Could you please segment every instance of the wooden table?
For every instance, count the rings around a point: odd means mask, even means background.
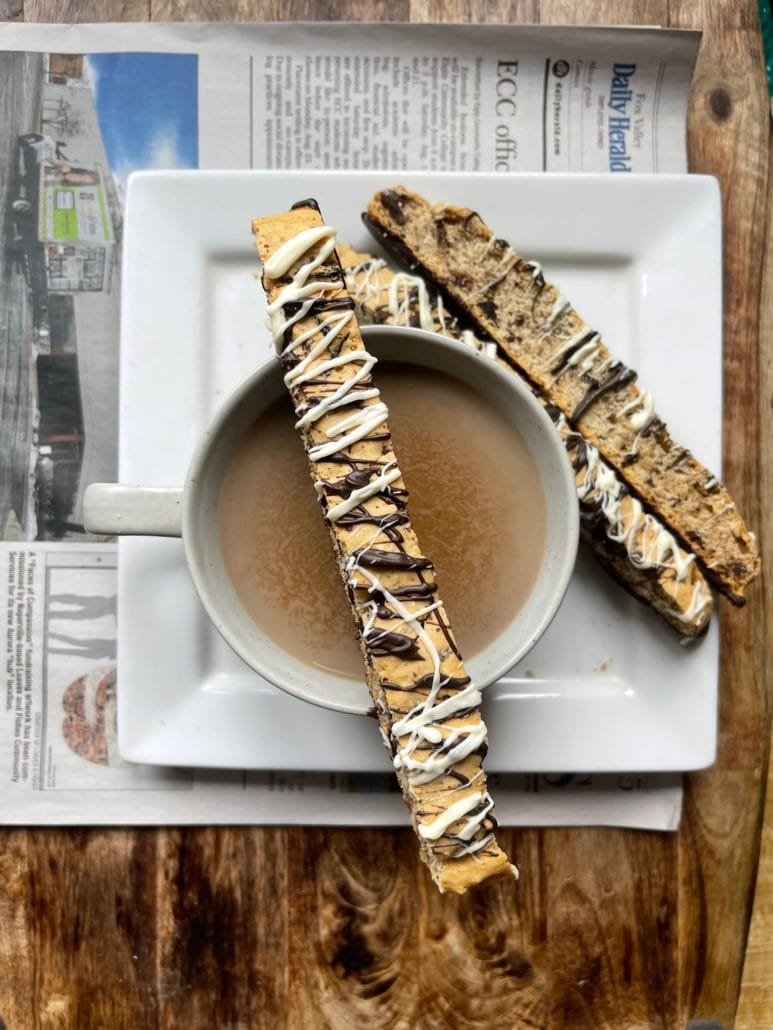
[[[9,830],[0,833],[0,1014],[9,1030],[30,1027],[309,1027],[681,1027],[698,1016],[732,1025],[738,998],[758,860],[770,723],[766,673],[773,661],[764,613],[773,611],[769,587],[756,583],[743,612],[723,605],[719,760],[713,769],[687,777],[683,824],[677,835],[605,830],[504,831],[502,837],[524,869],[523,883],[457,898],[437,895],[419,864],[409,831],[290,829]],[[751,0],[619,0],[514,0],[500,4],[476,0],[332,0],[328,3],[258,0],[24,0],[0,0],[4,15],[36,21],[311,18],[662,24],[705,31],[688,114],[690,168],[720,178],[723,199],[725,254],[725,477],[771,560],[771,490],[773,285],[766,261],[773,252],[768,184],[770,128],[755,1]],[[758,989],[745,1004],[744,1026],[773,1025],[756,951]]]

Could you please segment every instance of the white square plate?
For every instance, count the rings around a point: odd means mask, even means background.
[[[137,174],[130,179],[125,228],[121,353],[120,479],[128,483],[181,485],[197,438],[220,401],[254,368],[273,357],[250,231],[250,218],[286,209],[298,199],[315,196],[327,221],[356,249],[378,251],[359,217],[373,191],[399,181],[431,199],[475,208],[525,257],[536,259],[623,361],[639,371],[639,382],[651,389],[674,434],[711,468],[719,471],[721,456],[721,223],[717,181],[697,176],[524,175],[368,173],[174,172]],[[487,766],[493,771],[628,771],[696,769],[712,763],[715,754],[718,663],[718,627],[695,645],[682,647],[673,631],[611,581],[590,556],[582,553],[564,604],[544,638],[519,666],[486,693],[486,713],[491,743]],[[190,582],[179,540],[121,539],[119,571],[119,739],[123,757],[138,762],[216,767],[379,771],[388,762],[372,720],[332,713],[297,701],[259,678],[231,653],[207,620]]]

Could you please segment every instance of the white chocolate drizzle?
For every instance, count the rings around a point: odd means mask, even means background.
[[[484,245],[477,259],[478,264],[479,263],[484,260],[487,255],[494,244],[496,239],[495,233],[493,231]]]
[[[564,356],[569,353],[583,340],[587,338],[587,342],[568,358],[561,366],[555,376],[556,380],[566,368],[577,363],[576,359],[578,354],[584,354],[580,360],[585,360],[589,354],[593,359],[597,355],[601,342],[600,334],[589,331],[587,327],[583,327],[578,332],[562,341],[558,347],[545,362],[545,368],[555,368]]]
[[[284,386],[295,386],[312,378],[316,371],[311,376],[305,375],[317,357],[324,353],[343,329],[352,316],[350,310],[330,315],[296,338],[281,351],[282,358],[291,353],[322,330],[327,330],[322,339],[317,341],[302,360],[284,376]],[[277,320],[279,341],[283,340],[284,332],[291,328],[296,318],[295,316],[282,322]],[[313,297],[308,303],[308,311],[317,298]],[[328,365],[327,369],[336,368],[332,365]]]
[[[695,559],[693,555],[682,550],[671,533],[654,517],[645,512],[639,500],[626,494],[622,483],[613,470],[601,460],[597,448],[583,440],[585,463],[582,480],[577,486],[578,498],[583,501],[591,492],[595,492],[608,525],[607,534],[611,540],[624,544],[632,562],[640,568],[665,567],[673,569],[678,582],[685,580]],[[621,504],[626,495],[630,500],[631,514],[627,520],[622,517]]]
[[[619,410],[619,415],[629,415],[629,420],[634,430],[644,432],[655,418],[653,396],[649,390],[643,389],[638,394],[635,399]]]
[[[622,545],[631,563],[639,569],[671,569],[677,584],[688,581],[696,557],[681,548],[675,538],[659,520],[644,510],[641,502],[626,492],[623,484],[612,469],[601,460],[597,449],[576,434],[570,434],[570,440],[573,436],[582,448],[584,463],[581,480],[577,485],[578,498],[582,501],[589,497],[597,503],[604,517],[606,534],[609,539]],[[689,605],[675,615],[679,622],[690,623],[713,604],[711,595],[702,578],[697,578]],[[629,504],[627,513],[623,512],[622,503],[627,496]]]
[[[377,320],[400,326],[412,326],[416,318],[420,328],[456,338],[491,357],[496,357],[497,347],[494,342],[481,340],[471,329],[459,330],[446,308],[440,294],[435,295],[434,304],[425,280],[420,276],[400,272],[391,274],[387,285],[378,276],[388,266],[383,259],[370,258],[358,264],[344,269],[346,285],[355,302],[358,313],[363,320],[371,320],[374,312],[385,305],[388,318],[382,316]]]
[[[571,307],[570,303],[563,295],[559,293],[548,316],[542,324],[543,333],[549,331],[558,319],[566,313]]]
[[[423,839],[436,840],[445,835],[450,826],[461,819],[477,806],[480,807],[486,796],[482,793],[473,793],[454,803],[441,813],[430,823],[423,823],[419,825],[418,832]],[[474,831],[490,808],[489,804],[483,815],[475,817],[475,822],[469,821],[470,831]],[[468,831],[466,826],[457,836],[463,839],[469,839],[466,835]]]
[[[293,285],[303,285],[298,280],[302,276],[304,283],[310,271],[321,266],[334,249],[335,243],[335,230],[331,227],[323,225],[302,230],[279,247],[264,263],[263,270],[268,278],[276,280],[285,275],[289,270],[305,253],[322,240],[327,241],[327,245],[321,249],[317,256],[297,274]]]
[[[577,350],[566,362],[566,367],[577,367],[581,373],[586,373],[590,371],[597,357],[601,344],[601,338],[597,333],[592,339]]]
[[[519,261],[518,257],[512,251],[507,253],[497,266],[497,270],[503,267],[502,271],[492,279],[481,287],[476,289],[473,296],[481,296],[487,293],[502,282]]]
[[[346,514],[359,504],[378,493],[386,487],[401,477],[401,472],[399,468],[395,467],[377,477],[365,486],[353,491],[348,498],[328,509],[327,516],[330,522],[336,523],[342,516]]]
[[[412,291],[416,290],[419,322],[421,328],[428,329],[434,328],[434,319],[428,291],[425,282],[405,273],[398,273],[391,279],[388,290],[388,305],[390,312],[396,320],[398,324],[407,322],[410,314]]]
[[[322,243],[315,257],[298,269],[291,282],[281,289],[274,301],[268,305],[268,318],[276,349],[280,351],[287,329],[307,315],[313,305],[325,291],[337,289],[339,284],[329,281],[307,281],[312,272],[321,266],[333,252],[335,247],[335,230],[327,225],[304,230],[283,244],[264,264],[264,274],[271,279],[280,279],[314,245]],[[283,307],[290,302],[296,303],[300,300],[305,301],[296,313],[288,319],[284,316]],[[292,350],[302,342],[303,338],[297,338],[292,345]],[[328,334],[330,340],[335,338],[336,333]],[[318,331],[319,327],[314,327],[310,335]],[[319,354],[325,348],[320,346]]]
[[[339,452],[367,436],[375,429],[386,421],[388,417],[388,410],[385,404],[379,403],[362,408],[349,417],[342,420],[326,432],[326,436],[334,438],[331,443],[315,445],[309,449],[308,454],[310,460],[316,462]],[[344,433],[343,429],[351,429],[349,433]]]

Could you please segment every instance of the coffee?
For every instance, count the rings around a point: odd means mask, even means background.
[[[536,578],[545,547],[546,513],[544,493],[533,458],[515,428],[471,388],[448,375],[406,364],[381,362],[376,371],[377,383],[390,411],[389,422],[399,463],[409,491],[409,512],[423,550],[436,565],[439,589],[462,653],[471,658],[498,637],[524,604]],[[363,679],[363,661],[356,643],[349,606],[288,402],[282,399],[261,415],[243,437],[226,466],[219,502],[219,537],[225,564],[239,599],[254,621],[278,646],[310,665],[354,679]]]

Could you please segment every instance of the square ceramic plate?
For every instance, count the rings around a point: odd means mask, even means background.
[[[474,208],[525,257],[536,259],[620,358],[639,372],[639,382],[651,389],[675,436],[715,471],[721,461],[721,230],[719,189],[714,179],[695,176],[517,176],[381,173],[176,172],[135,174],[130,181],[126,217],[123,280],[120,437],[120,479],[150,485],[181,485],[198,435],[221,400],[256,366],[273,358],[250,232],[251,217],[284,210],[300,198],[316,196],[327,221],[356,249],[377,250],[359,215],[374,191],[399,181],[432,199]],[[589,555],[581,553],[566,599],[548,632],[522,663],[486,692],[486,713],[491,743],[487,766],[493,771],[628,771],[696,769],[713,762],[716,736],[718,637],[716,625],[696,645],[682,646],[674,632],[612,582]],[[376,771],[386,768],[386,757],[372,720],[321,710],[290,697],[261,679],[232,654],[209,623],[191,585],[179,540],[121,539],[119,571],[119,736],[122,755],[135,762],[216,767]]]

